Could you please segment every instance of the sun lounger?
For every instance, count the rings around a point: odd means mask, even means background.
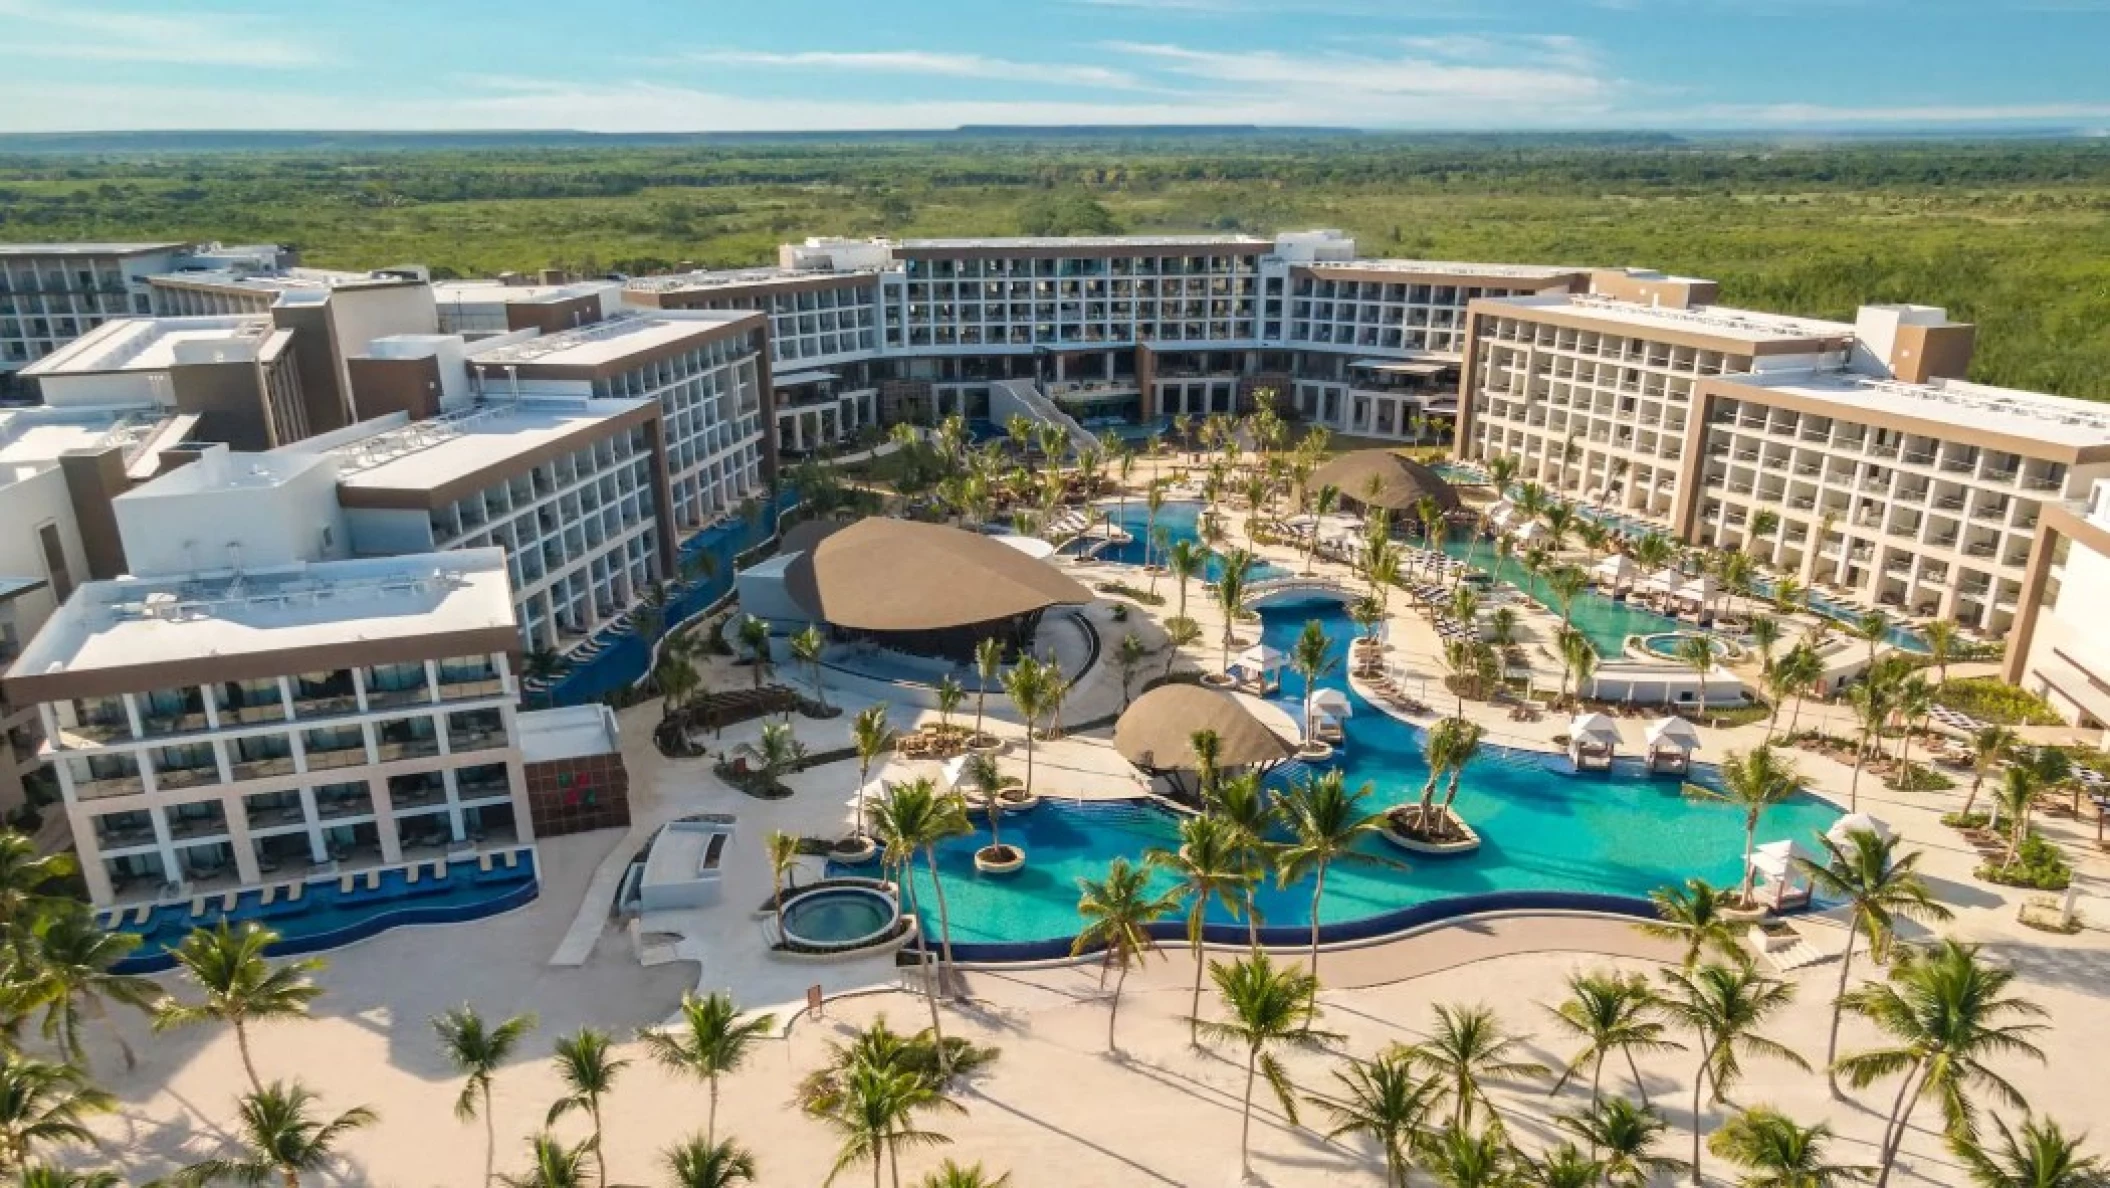
[[[231,912],[236,909],[239,897],[239,891],[229,891],[222,897],[221,906],[222,911]]]
[[[287,903],[298,903],[304,895],[306,882],[298,882],[289,885],[286,897]]]
[[[275,902],[280,890],[279,885],[266,885],[261,891],[259,906],[270,906]]]
[[[152,917],[153,909],[152,905],[140,905],[133,911],[133,923],[137,926],[145,926]]]

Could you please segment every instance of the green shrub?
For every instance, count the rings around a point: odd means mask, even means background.
[[[1977,876],[1986,881],[2004,885],[2047,891],[2064,891],[2070,883],[2073,870],[2058,846],[2033,832],[2019,847],[2014,864],[2003,870],[1998,862],[1989,862],[1978,869]]]
[[[1134,587],[1118,581],[1100,582],[1096,588],[1100,593],[1128,599],[1146,606],[1164,606],[1165,598],[1146,589]]]
[[[1912,792],[1942,791],[1954,788],[1956,783],[1952,778],[1921,763],[1911,762],[1907,772],[1887,778],[1884,785],[1892,790]]]
[[[1938,703],[1982,721],[1996,724],[2054,726],[2062,725],[2063,721],[2042,697],[1995,678],[1954,678],[1938,686],[1935,699]]]
[[[1942,825],[1959,830],[1970,830],[1984,828],[1991,821],[1988,813],[1975,811],[1968,814],[1957,812],[1944,814],[1940,819]]]

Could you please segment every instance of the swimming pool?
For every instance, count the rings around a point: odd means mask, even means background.
[[[1129,499],[1125,505],[1104,505],[1109,521],[1129,534],[1130,542],[1105,546],[1097,554],[1098,560],[1134,565],[1144,564],[1146,536],[1151,524],[1148,508],[1140,499]],[[1200,521],[1205,506],[1198,502],[1166,502],[1159,511],[1154,527],[1165,535],[1168,546],[1183,540],[1201,542]],[[1291,575],[1293,571],[1265,561],[1256,561],[1250,571],[1249,582]],[[1214,583],[1222,574],[1222,562],[1213,555],[1204,566],[1203,580]],[[1244,542],[1241,536],[1226,539],[1226,547],[1238,547]],[[1152,548],[1151,558],[1162,564],[1162,551]]]
[[[1804,605],[1814,613],[1848,626],[1857,623],[1863,612],[1856,608],[1835,602],[1819,592],[1806,590],[1803,595]],[[1885,642],[1900,650],[1918,654],[1929,654],[1931,649],[1924,639],[1909,627],[1901,624],[1894,624],[1886,631]],[[1760,580],[1753,583],[1754,591],[1762,597],[1771,598],[1773,590],[1772,582]]]
[[[1587,637],[1600,657],[1611,659],[1623,655],[1627,636],[1648,636],[1678,631],[1684,627],[1679,621],[1635,605],[1587,589],[1575,601],[1571,623]],[[1492,542],[1448,539],[1443,548],[1453,558],[1470,559],[1472,564],[1526,591],[1557,614],[1559,604],[1547,582],[1531,575],[1520,560],[1513,556],[1505,560],[1500,557]]]
[[[358,874],[352,891],[343,890],[338,879],[326,878],[307,883],[299,900],[287,900],[282,892],[271,905],[263,905],[261,890],[242,890],[232,911],[220,910],[218,894],[210,896],[215,906],[195,916],[188,902],[158,905],[143,925],[119,924],[114,928],[142,936],[142,944],[114,968],[119,973],[156,973],[175,966],[169,952],[197,928],[254,921],[280,933],[281,941],[267,952],[280,956],[319,952],[349,944],[399,926],[461,922],[497,914],[533,900],[539,891],[534,850],[523,848],[509,868],[501,857],[488,872],[475,857],[448,862],[444,876],[433,877],[429,860],[419,881],[412,883],[403,869],[381,870],[377,887],[369,890],[365,873]]]
[[[1467,772],[1456,805],[1484,838],[1480,851],[1470,856],[1414,858],[1404,867],[1340,863],[1330,868],[1319,919],[1330,936],[1372,935],[1473,907],[1589,906],[1601,910],[1640,911],[1648,891],[1696,875],[1722,885],[1740,876],[1742,818],[1727,806],[1686,798],[1676,778],[1650,776],[1624,760],[1609,774],[1573,775],[1562,756],[1486,746]],[[1177,845],[1177,815],[1148,802],[1075,803],[1047,801],[1034,811],[1005,819],[1002,838],[1029,854],[1023,871],[995,878],[976,874],[972,854],[989,842],[978,819],[976,835],[948,840],[938,852],[956,945],[965,959],[1010,959],[1049,954],[1077,931],[1077,879],[1102,877],[1111,858]],[[1349,690],[1354,716],[1346,723],[1347,746],[1339,762],[1351,785],[1372,781],[1371,809],[1413,800],[1426,776],[1419,729],[1391,717]],[[1342,607],[1328,601],[1263,610],[1265,642],[1286,650],[1309,618],[1320,620],[1342,654],[1354,630]],[[1270,943],[1296,944],[1309,929],[1309,879],[1283,888],[1268,882],[1258,895]],[[1808,838],[1836,821],[1838,809],[1804,795],[1766,813],[1760,839]],[[1212,937],[1241,940],[1244,928],[1212,905]],[[912,871],[919,903],[932,903],[927,871],[919,864]],[[1400,856],[1376,838],[1358,849],[1392,863]],[[1291,677],[1280,700],[1295,715],[1303,693]],[[1697,765],[1692,779],[1710,784],[1717,778],[1711,765]],[[1639,725],[1628,725],[1629,751],[1640,747]],[[1296,774],[1293,766],[1269,777],[1277,786]],[[1043,791],[1059,792],[1059,781],[1043,779]],[[1347,689],[1338,674],[1321,683]]]

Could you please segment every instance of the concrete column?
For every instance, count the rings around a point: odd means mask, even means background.
[[[385,864],[396,864],[402,862],[401,843],[391,799],[388,792],[386,777],[376,777],[369,781],[370,796],[375,809],[375,822],[382,859]]]
[[[156,805],[147,809],[155,840],[156,848],[163,865],[166,880],[179,882],[187,878],[187,872],[178,859],[173,839],[165,815],[164,807]]]
[[[456,768],[450,767],[442,770],[445,797],[451,839],[458,843],[465,840],[467,836],[463,811],[460,801],[460,793]]]
[[[329,852],[314,788],[304,785],[299,790],[304,825],[310,847],[311,859],[318,864],[329,861]]]
[[[239,878],[243,884],[254,884],[263,881],[254,845],[250,835],[242,794],[230,793],[222,797],[223,814],[228,824],[229,840]]]
[[[95,835],[92,815],[84,806],[68,801],[66,808],[78,856],[81,875],[87,887],[91,903],[97,906],[105,906],[114,901],[114,890]]]
[[[536,836],[532,819],[523,763],[516,749],[506,760],[507,775],[515,817],[516,836],[521,843],[532,842]],[[513,730],[510,708],[508,714],[508,731]]]

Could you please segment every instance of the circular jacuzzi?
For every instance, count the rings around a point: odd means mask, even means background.
[[[1630,646],[1648,658],[1678,662],[1682,662],[1679,650],[1688,639],[1699,638],[1707,640],[1717,663],[1733,662],[1742,658],[1744,649],[1721,636],[1700,632],[1669,632],[1638,637],[1630,639]]]
[[[829,950],[857,948],[880,940],[894,930],[900,915],[898,904],[892,896],[876,888],[861,886],[829,886],[795,894],[784,904],[782,926],[787,942],[805,948]]]

